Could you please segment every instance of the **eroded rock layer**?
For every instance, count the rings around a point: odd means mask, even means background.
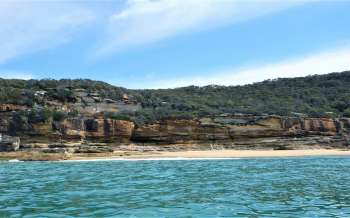
[[[65,119],[61,121],[37,122],[33,123],[26,118],[10,113],[2,113],[0,120],[0,133],[8,135],[20,137],[22,141],[22,148],[35,148],[27,144],[40,143],[46,143],[48,152],[57,152],[64,151],[62,144],[72,143],[76,146],[74,152],[102,152],[111,150],[116,146],[123,146],[132,144],[157,146],[161,149],[165,149],[167,145],[173,145],[168,149],[181,148],[201,148],[201,146],[240,149],[279,149],[296,148],[304,146],[347,146],[348,142],[350,126],[350,119],[346,118],[311,118],[268,116],[236,115],[229,115],[214,117],[207,117],[195,119],[165,119],[160,121],[139,126],[135,126],[133,122],[121,120],[107,119],[102,117],[84,116]],[[104,143],[101,148],[90,143]]]

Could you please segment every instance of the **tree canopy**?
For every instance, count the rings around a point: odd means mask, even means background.
[[[33,98],[35,91],[46,90],[51,97],[60,101],[72,101],[71,90],[76,89],[84,89],[90,92],[98,92],[102,97],[118,100],[122,99],[123,94],[127,94],[134,101],[141,103],[142,109],[135,112],[121,112],[120,117],[124,117],[141,122],[160,119],[164,117],[180,116],[193,117],[211,115],[217,115],[225,113],[240,113],[290,115],[292,113],[303,113],[313,117],[334,116],[350,116],[350,71],[339,73],[333,73],[325,75],[314,75],[305,77],[293,78],[284,78],[265,81],[248,85],[238,86],[223,86],[211,85],[202,87],[194,86],[184,87],[172,89],[144,90],[134,90],[113,86],[104,82],[83,79],[71,80],[66,79],[62,80],[53,80],[49,79],[41,80],[16,80],[0,79],[0,103],[9,103],[29,105],[33,105]]]

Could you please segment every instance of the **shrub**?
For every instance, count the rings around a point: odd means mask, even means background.
[[[121,120],[130,121],[131,119],[130,115],[119,113],[105,113],[104,116],[106,118],[117,120]]]
[[[344,110],[343,116],[348,117],[350,117],[350,108],[348,108]]]
[[[61,111],[53,111],[52,116],[53,120],[56,121],[62,121],[67,117],[66,113],[65,113]]]

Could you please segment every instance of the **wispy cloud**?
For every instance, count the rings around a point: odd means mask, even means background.
[[[108,24],[106,36],[99,45],[97,52],[97,56],[104,55],[157,41],[183,33],[195,31],[249,19],[267,14],[294,6],[306,2],[302,0],[288,0],[284,1],[270,0],[253,0],[249,1],[235,0],[128,0],[125,8],[111,16]]]
[[[223,71],[209,73],[202,76],[195,76],[180,78],[156,81],[149,84],[144,88],[171,88],[192,85],[202,86],[214,84],[219,85],[241,85],[254,83],[269,79],[298,77],[316,74],[322,74],[345,71],[350,69],[350,47],[347,47],[339,49],[331,50],[292,59],[284,60],[274,63],[270,63],[257,66],[252,66],[248,67],[231,69]]]
[[[28,80],[36,78],[32,74],[28,72],[12,71],[0,71],[0,78],[5,79],[19,79]]]
[[[223,25],[242,21],[278,11],[307,2],[307,0],[287,0],[283,1],[273,0],[251,0],[247,1],[237,0],[134,0],[116,1],[114,5],[118,12],[113,14],[113,9],[106,9],[107,3],[96,4],[99,8],[93,8],[90,3],[62,1],[13,1],[0,1],[0,64],[22,55],[34,53],[43,50],[53,48],[70,41],[77,35],[84,35],[83,28],[88,27],[95,32],[97,41],[91,41],[92,50],[92,56],[106,56],[127,49],[155,42],[184,33],[190,33]]]
[[[80,30],[82,26],[93,19],[93,14],[85,8],[68,2],[48,2],[12,1],[2,1],[0,4],[0,63],[3,63],[18,56],[54,47],[70,40],[72,36],[72,34]]]

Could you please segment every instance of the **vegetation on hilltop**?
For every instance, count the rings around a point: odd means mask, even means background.
[[[83,89],[89,92],[97,92],[103,97],[114,99],[119,99],[123,96],[121,95],[126,92],[126,88],[116,87],[111,85],[104,82],[85,79],[78,79],[72,80],[68,79],[56,80],[51,79],[35,80],[2,79],[0,77],[0,103],[9,103],[25,105],[31,106],[35,102],[33,102],[35,91],[39,91],[43,90],[48,92],[47,94],[52,98],[64,102],[69,102],[74,100],[73,93],[72,91],[75,89]]]
[[[132,90],[113,86],[103,82],[82,79],[76,80],[12,80],[0,79],[0,103],[9,103],[33,105],[33,98],[35,91],[42,90],[46,90],[51,98],[65,102],[74,101],[72,94],[72,89],[84,89],[90,92],[97,92],[103,97],[116,100],[120,100],[125,92],[134,100],[142,104],[142,109],[135,112],[123,112],[117,116],[134,120],[139,123],[171,116],[183,116],[187,117],[212,115],[216,115],[224,113],[241,113],[289,115],[294,112],[299,113],[304,113],[310,116],[320,117],[325,116],[350,116],[350,71],[347,72],[318,75],[296,78],[287,78],[272,80],[268,80],[250,85],[238,86],[219,86],[213,85],[201,87],[193,86],[171,89],[149,90]]]

